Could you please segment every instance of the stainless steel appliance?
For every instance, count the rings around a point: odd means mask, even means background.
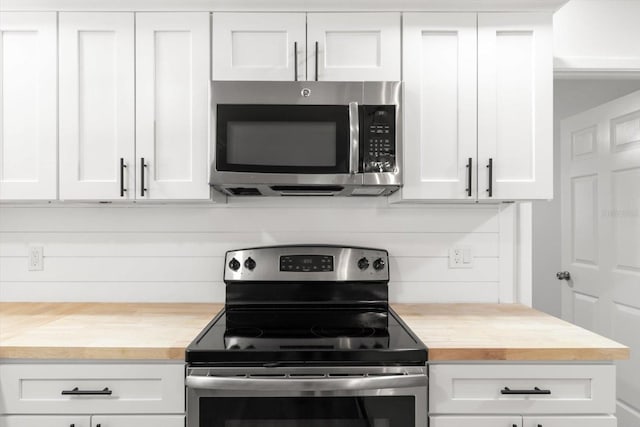
[[[231,196],[261,195],[266,196],[309,195],[354,196],[375,196],[391,194],[401,186],[401,86],[401,82],[282,82],[212,81],[212,137],[215,147],[215,158],[211,167],[210,183],[216,190]]]
[[[187,427],[394,427],[427,427],[427,349],[388,305],[388,256],[385,250],[352,247],[304,245],[256,248],[231,251],[226,254],[224,278],[227,287],[225,307],[187,348]]]

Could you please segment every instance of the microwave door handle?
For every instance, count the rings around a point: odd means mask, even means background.
[[[358,172],[359,154],[359,133],[360,135],[359,126],[358,102],[349,102],[349,118],[350,140],[350,151],[349,172],[352,176]]]

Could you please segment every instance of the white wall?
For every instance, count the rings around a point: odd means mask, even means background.
[[[640,79],[632,80],[555,80],[554,85],[554,198],[551,202],[539,201],[533,203],[533,307],[559,317],[561,313],[560,298],[560,290],[564,283],[557,280],[555,276],[556,272],[561,270],[560,208],[561,204],[560,179],[560,121],[565,118],[640,89]]]
[[[583,70],[590,71],[619,71],[640,70],[640,26],[637,21],[640,14],[640,0],[571,0],[554,14],[554,51],[556,72],[570,73]]]
[[[515,291],[509,272],[512,268],[513,229],[504,206],[387,206],[385,199],[271,199],[257,202],[234,198],[228,205],[206,206],[103,206],[97,205],[63,206],[0,207],[0,301],[223,301],[225,288],[221,281],[225,250],[262,245],[297,243],[332,243],[387,248],[391,256],[390,299],[399,302],[437,301],[477,301],[488,302],[509,301]],[[448,250],[455,245],[472,247],[475,257],[473,269],[448,269]],[[44,246],[44,271],[28,271],[26,255],[29,244]]]

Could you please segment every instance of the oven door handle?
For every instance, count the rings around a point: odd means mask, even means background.
[[[408,375],[397,375],[362,377],[326,378],[262,378],[238,377],[194,376],[190,375],[186,377],[186,386],[192,389],[223,390],[250,391],[350,391],[418,387],[426,387],[428,383],[428,376],[421,374],[410,374]]]
[[[359,167],[359,148],[360,142],[359,117],[358,102],[349,102],[349,119],[350,141],[350,148],[349,171],[351,175],[358,173]]]

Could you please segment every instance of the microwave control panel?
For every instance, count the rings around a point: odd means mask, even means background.
[[[395,137],[396,133],[395,125],[396,121],[396,113],[394,105],[364,105],[360,107],[361,121],[361,138],[360,161],[363,172],[394,172],[396,168],[396,141]]]

